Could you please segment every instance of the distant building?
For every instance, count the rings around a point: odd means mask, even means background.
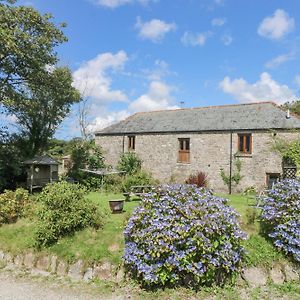
[[[107,163],[115,166],[121,154],[128,151],[135,151],[142,160],[144,169],[150,172],[162,182],[183,182],[190,175],[203,170],[208,176],[209,186],[216,191],[223,192],[228,190],[220,175],[220,169],[224,169],[225,174],[230,175],[230,165],[233,174],[235,172],[234,161],[238,158],[241,162],[241,172],[242,178],[238,186],[234,187],[234,192],[241,191],[249,187],[254,186],[260,190],[271,184],[279,178],[282,172],[282,159],[278,153],[274,152],[272,146],[275,136],[289,140],[300,139],[300,119],[296,116],[290,114],[270,101],[261,103],[244,104],[171,110],[138,113],[120,122],[95,133],[96,143],[102,147]]]

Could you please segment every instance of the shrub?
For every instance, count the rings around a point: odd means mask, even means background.
[[[104,188],[106,192],[111,192],[118,193],[122,192],[122,185],[124,177],[119,175],[120,174],[111,174],[104,177]]]
[[[27,191],[21,188],[20,188],[15,191],[16,192],[7,190],[2,194],[0,194],[0,225],[6,223],[10,223],[14,222],[18,219],[16,218],[22,217],[23,214],[25,209],[26,204],[28,204],[29,200],[29,196]]]
[[[241,243],[245,236],[238,226],[237,213],[226,204],[228,200],[214,196],[210,191],[190,185],[171,185],[158,187],[146,195],[140,205],[134,212],[125,229],[125,250],[124,259],[125,265],[130,274],[144,284],[150,286],[159,286],[185,284],[192,285],[201,284],[210,285],[215,282],[223,283],[225,279],[237,271],[244,253]]]
[[[141,166],[142,162],[135,152],[126,152],[128,153],[123,153],[120,158],[120,160],[117,167],[119,171],[123,171],[125,174],[130,175],[131,175],[141,170]]]
[[[198,172],[197,174],[193,175],[190,176],[186,181],[187,184],[193,184],[197,186],[198,187],[207,187],[208,182],[207,177],[207,175],[203,172]]]
[[[274,245],[281,250],[292,257],[297,261],[300,262],[300,181],[287,179],[275,184],[272,189],[268,191],[266,196],[263,197],[263,202],[261,218],[263,227],[268,236],[272,238]]]
[[[41,204],[41,208],[37,211],[38,221],[36,235],[35,234],[36,244],[38,247],[50,245],[54,243],[61,237],[72,234],[77,230],[90,226],[98,228],[102,225],[103,216],[100,213],[96,205],[90,202],[85,198],[86,190],[85,188],[79,185],[65,182],[58,182],[60,183],[50,184],[45,187],[37,199]]]
[[[126,176],[122,184],[123,187],[122,188],[124,192],[128,192],[130,190],[131,186],[144,185],[155,185],[158,183],[157,180],[153,179],[152,175],[149,173],[144,171],[140,171],[136,173],[131,175]]]

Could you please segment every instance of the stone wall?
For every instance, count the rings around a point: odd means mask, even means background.
[[[90,265],[81,260],[75,262],[70,264],[53,255],[43,255],[40,253],[27,252],[22,254],[14,255],[8,252],[0,250],[0,269],[9,270],[19,269],[28,271],[32,274],[46,276],[54,275],[62,277],[67,277],[73,280],[89,282],[93,280],[98,280],[119,283],[124,280],[126,280],[124,269],[122,266],[117,267],[109,263],[109,262],[97,263]],[[245,283],[251,287],[265,286],[269,283],[281,284],[292,281],[299,282],[300,278],[300,272],[299,265],[288,263],[275,263],[267,268],[259,266],[244,268],[240,273],[236,283],[239,286],[243,286]]]
[[[226,174],[229,174],[230,158],[230,132],[213,132],[211,133],[164,134],[152,134],[136,135],[136,147],[135,151],[142,160],[144,169],[152,173],[154,177],[165,183],[173,181],[176,182],[183,182],[191,174],[201,171],[205,172],[208,176],[209,186],[217,192],[227,192],[227,188],[220,175],[220,169],[223,168]],[[239,192],[250,186],[254,186],[259,190],[263,189],[266,185],[266,177],[267,173],[282,173],[281,159],[280,155],[272,150],[272,146],[274,139],[274,132],[264,131],[252,132],[252,155],[239,155],[242,165],[241,174],[243,177],[239,185],[232,190],[235,192]],[[128,136],[96,136],[96,143],[102,147],[107,163],[115,166],[119,159],[120,155],[128,150]],[[190,138],[190,164],[178,163],[178,138]],[[300,132],[284,131],[278,131],[275,136],[289,140],[300,139]],[[237,153],[238,145],[237,131],[233,135],[232,147],[233,154]]]

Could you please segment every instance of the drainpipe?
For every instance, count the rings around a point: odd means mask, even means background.
[[[230,163],[229,178],[229,194],[233,193],[232,192],[232,149],[233,151],[232,146],[233,134],[231,130],[230,133]]]

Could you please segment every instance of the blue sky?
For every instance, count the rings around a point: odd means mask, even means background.
[[[83,92],[88,101],[90,125],[91,130],[100,129],[133,113],[140,111],[175,108],[181,106],[180,101],[184,102],[183,107],[205,106],[263,101],[272,101],[280,103],[300,97],[300,1],[294,0],[275,1],[263,0],[76,0],[72,1],[33,0],[19,2],[20,4],[31,5],[43,13],[50,12],[55,16],[55,22],[66,22],[68,26],[64,31],[70,41],[57,49],[62,65],[68,65],[73,73],[75,86]],[[57,138],[69,138],[78,135],[76,115],[77,107],[74,107],[72,114],[57,131]]]

